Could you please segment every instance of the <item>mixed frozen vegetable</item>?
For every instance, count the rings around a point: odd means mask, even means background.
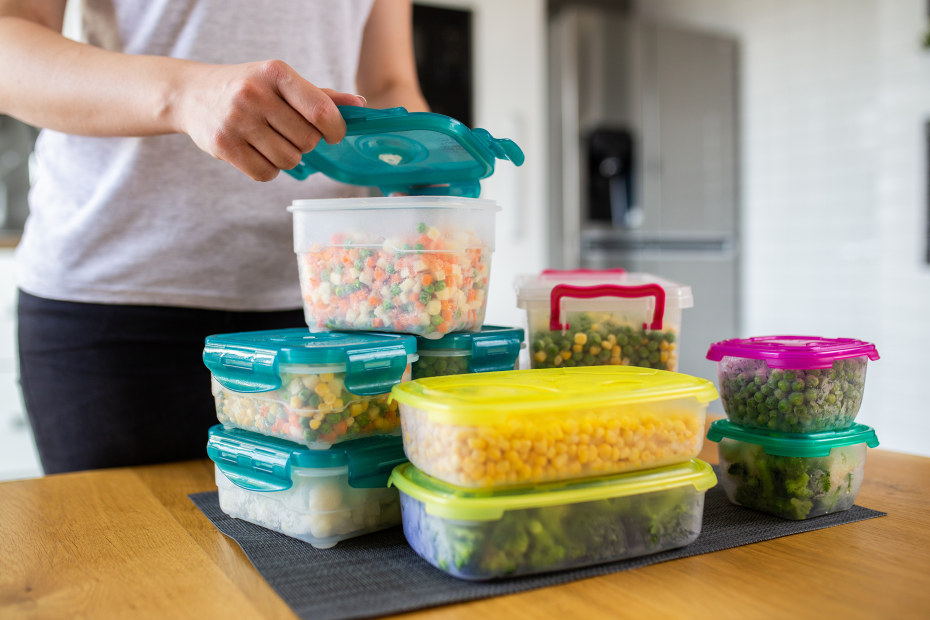
[[[415,334],[436,340],[448,332],[476,330],[482,325],[486,307],[491,251],[479,237],[466,230],[450,229],[444,230],[421,222],[407,238],[389,238],[382,241],[375,235],[334,235],[327,246],[316,245],[298,255],[299,275],[307,322],[312,329],[370,330]]]
[[[470,521],[459,519],[445,519],[427,514],[425,504],[401,492],[404,535],[414,550],[431,564],[457,577],[476,580],[541,572],[606,562],[644,555],[687,545],[696,539],[701,530],[704,493],[687,486],[652,493],[572,504],[508,511],[498,521]]]
[[[721,398],[728,417],[734,422],[744,426],[794,433],[806,433],[847,428],[852,424],[861,406],[868,357],[860,357],[836,360],[830,369],[770,369],[764,360],[733,357],[725,357],[719,364],[718,374]]]
[[[295,374],[282,371],[282,387],[276,390],[260,393],[241,393],[225,388],[214,377],[212,382],[218,420],[223,424],[293,441],[315,448],[324,448],[335,443],[376,434],[389,434],[397,431],[400,425],[397,402],[389,402],[388,393],[371,397],[355,395],[344,387],[345,372]],[[409,365],[402,379],[410,379]]]

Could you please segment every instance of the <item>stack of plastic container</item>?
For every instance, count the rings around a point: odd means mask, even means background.
[[[868,362],[879,358],[875,345],[855,339],[796,336],[767,336],[712,343],[706,357],[718,363],[718,386],[728,419],[714,421],[706,437],[718,443],[721,483],[731,502],[788,519],[800,520],[852,508],[864,476],[866,448],[879,445],[874,429],[854,422],[862,400]]]
[[[428,378],[400,384],[392,390],[392,398],[400,402],[405,453],[411,462],[396,467],[389,482],[400,490],[404,534],[415,551],[430,563],[456,577],[477,580],[542,572],[618,560],[687,545],[701,533],[704,493],[717,482],[711,466],[695,459],[702,447],[706,406],[718,396],[711,382],[683,374],[628,366],[597,366],[580,368],[533,369]]]
[[[604,270],[546,270],[539,274],[520,276],[515,283],[518,307],[526,309],[530,368],[543,368],[606,365],[629,365],[673,371],[677,370],[682,316],[682,310],[694,306],[691,288],[648,273],[629,273],[619,268]]]
[[[227,513],[322,547],[401,522],[397,490],[386,487],[389,473],[405,459],[397,403],[387,398],[392,387],[410,379],[419,340],[429,361],[417,373],[474,372],[515,367],[523,337],[522,330],[483,326],[498,205],[477,198],[480,180],[493,172],[495,159],[508,159],[520,166],[524,156],[516,145],[438,114],[409,114],[401,108],[382,110],[341,107],[347,126],[346,138],[336,145],[320,144],[289,174],[301,179],[318,170],[339,181],[380,188],[387,198],[294,201],[294,243],[308,328],[216,335],[207,338],[202,359],[211,372],[219,425],[210,430],[207,453],[215,463],[220,506]]]

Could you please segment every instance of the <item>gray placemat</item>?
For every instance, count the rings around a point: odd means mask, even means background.
[[[216,491],[190,495],[191,499],[219,530],[237,543],[258,571],[299,617],[313,620],[375,617],[453,603],[525,591],[730,548],[794,534],[882,516],[887,514],[856,505],[849,510],[802,521],[790,521],[732,505],[719,484],[706,493],[702,532],[696,541],[685,547],[656,554],[589,567],[488,582],[469,582],[452,577],[423,561],[406,543],[401,526],[341,542],[331,549],[317,549],[308,544],[225,514],[220,510]]]

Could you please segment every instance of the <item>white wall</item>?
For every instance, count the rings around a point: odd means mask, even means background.
[[[930,50],[920,49],[920,38],[927,25],[925,0],[814,0],[809,2],[772,0],[651,0],[639,3],[642,15],[735,34],[742,40],[742,207],[744,336],[789,333],[860,338],[875,343],[882,359],[870,365],[860,421],[875,427],[883,448],[930,455],[930,408],[927,404],[926,360],[930,343],[930,267],[923,261],[927,240],[927,163],[922,144],[923,124],[930,119]]]

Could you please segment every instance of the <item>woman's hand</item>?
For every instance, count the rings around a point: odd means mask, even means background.
[[[191,64],[184,73],[173,113],[178,130],[188,134],[199,148],[218,159],[226,161],[255,180],[270,181],[281,171],[295,167],[303,154],[315,148],[321,138],[331,144],[343,139],[347,127],[336,105],[366,105],[362,96],[315,87],[283,61],[270,60],[236,65],[207,65]]]

